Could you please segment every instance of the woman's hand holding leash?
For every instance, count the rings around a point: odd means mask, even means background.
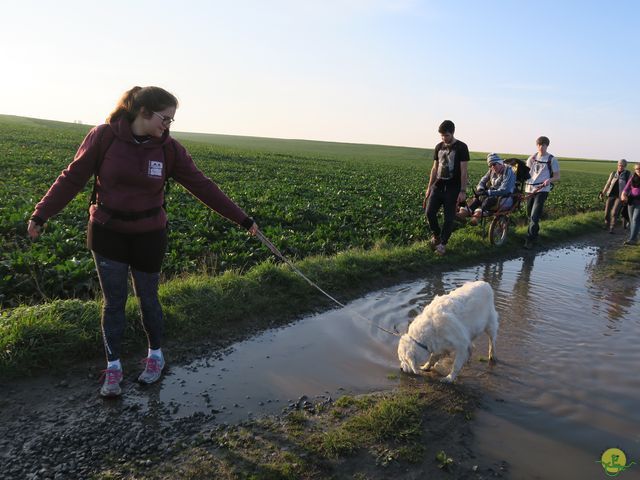
[[[35,222],[33,220],[29,220],[27,228],[27,230],[29,237],[33,240],[40,236],[43,230],[43,226],[39,225]]]

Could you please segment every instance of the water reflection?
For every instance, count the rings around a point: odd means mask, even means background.
[[[516,277],[513,288],[513,298],[518,300],[512,304],[514,315],[518,317],[525,317],[526,314],[531,307],[530,290],[531,275],[533,270],[535,259],[535,254],[528,254],[523,257],[520,269]]]
[[[607,250],[590,244],[577,248],[564,248],[542,253],[528,252],[522,257],[431,276],[376,292],[352,302],[346,307],[306,318],[286,328],[267,332],[251,340],[235,345],[233,351],[221,358],[203,359],[185,367],[172,369],[159,388],[158,397],[148,396],[149,403],[176,408],[177,416],[216,410],[220,421],[239,421],[252,412],[257,415],[276,413],[302,395],[312,398],[389,389],[401,384],[425,381],[425,377],[401,375],[396,354],[398,339],[375,326],[404,333],[409,324],[436,295],[444,294],[468,281],[483,279],[493,285],[500,324],[497,347],[498,365],[491,369],[477,358],[486,355],[486,338],[479,338],[470,363],[461,370],[460,381],[486,395],[488,408],[481,413],[477,434],[481,454],[509,460],[514,478],[591,478],[601,450],[610,445],[640,445],[640,378],[635,371],[640,361],[640,307],[637,278],[606,279],[598,274],[608,262]],[[569,467],[547,456],[553,452],[570,461]]]
[[[613,321],[619,320],[627,314],[634,303],[640,283],[640,277],[637,275],[619,274],[615,275],[610,273],[607,268],[611,262],[612,250],[602,247],[598,247],[592,261],[585,267],[589,278],[589,286],[594,297],[601,301],[595,304],[596,310],[604,306],[609,319]],[[616,328],[614,323],[611,328]]]
[[[639,445],[640,417],[637,407],[640,402],[640,380],[633,370],[640,358],[637,346],[640,341],[640,310],[638,302],[638,279],[610,279],[601,274],[611,255],[609,247],[590,247],[561,249],[539,255],[527,255],[515,262],[507,262],[503,279],[499,287],[498,299],[511,292],[511,301],[497,302],[501,318],[498,355],[501,361],[494,373],[477,384],[480,388],[505,402],[493,405],[481,414],[477,437],[479,450],[492,458],[509,460],[514,478],[599,478],[601,471],[595,463],[604,448],[617,445],[631,451]]]

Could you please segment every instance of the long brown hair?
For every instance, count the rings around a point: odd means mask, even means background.
[[[118,102],[115,109],[111,112],[105,121],[108,123],[123,116],[130,122],[134,120],[143,106],[149,112],[160,111],[170,107],[178,108],[178,101],[175,96],[162,88],[153,86],[143,87],[135,86],[124,93]]]

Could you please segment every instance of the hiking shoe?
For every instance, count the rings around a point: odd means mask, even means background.
[[[444,244],[441,243],[437,245],[435,249],[435,253],[441,256],[445,254],[446,250],[446,248]]]
[[[104,382],[100,390],[100,395],[104,397],[115,397],[121,395],[122,391],[120,385],[123,378],[123,373],[121,369],[115,368],[111,368],[103,371]]]
[[[610,228],[609,231],[610,234],[614,234],[614,229],[612,228]]]
[[[145,368],[138,378],[138,382],[149,384],[156,382],[160,377],[163,369],[165,365],[164,359],[153,355],[152,355],[142,360],[142,363],[145,363]]]
[[[440,240],[436,235],[432,236],[429,242],[429,244],[432,250],[435,250],[438,244],[440,244]]]

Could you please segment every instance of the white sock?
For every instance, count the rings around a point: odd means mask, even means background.
[[[150,349],[149,347],[148,352],[148,357],[151,357],[152,355],[158,358],[163,359],[163,355],[161,349]]]
[[[119,359],[117,359],[113,361],[108,361],[107,369],[117,369],[122,370],[122,368],[121,363]]]

